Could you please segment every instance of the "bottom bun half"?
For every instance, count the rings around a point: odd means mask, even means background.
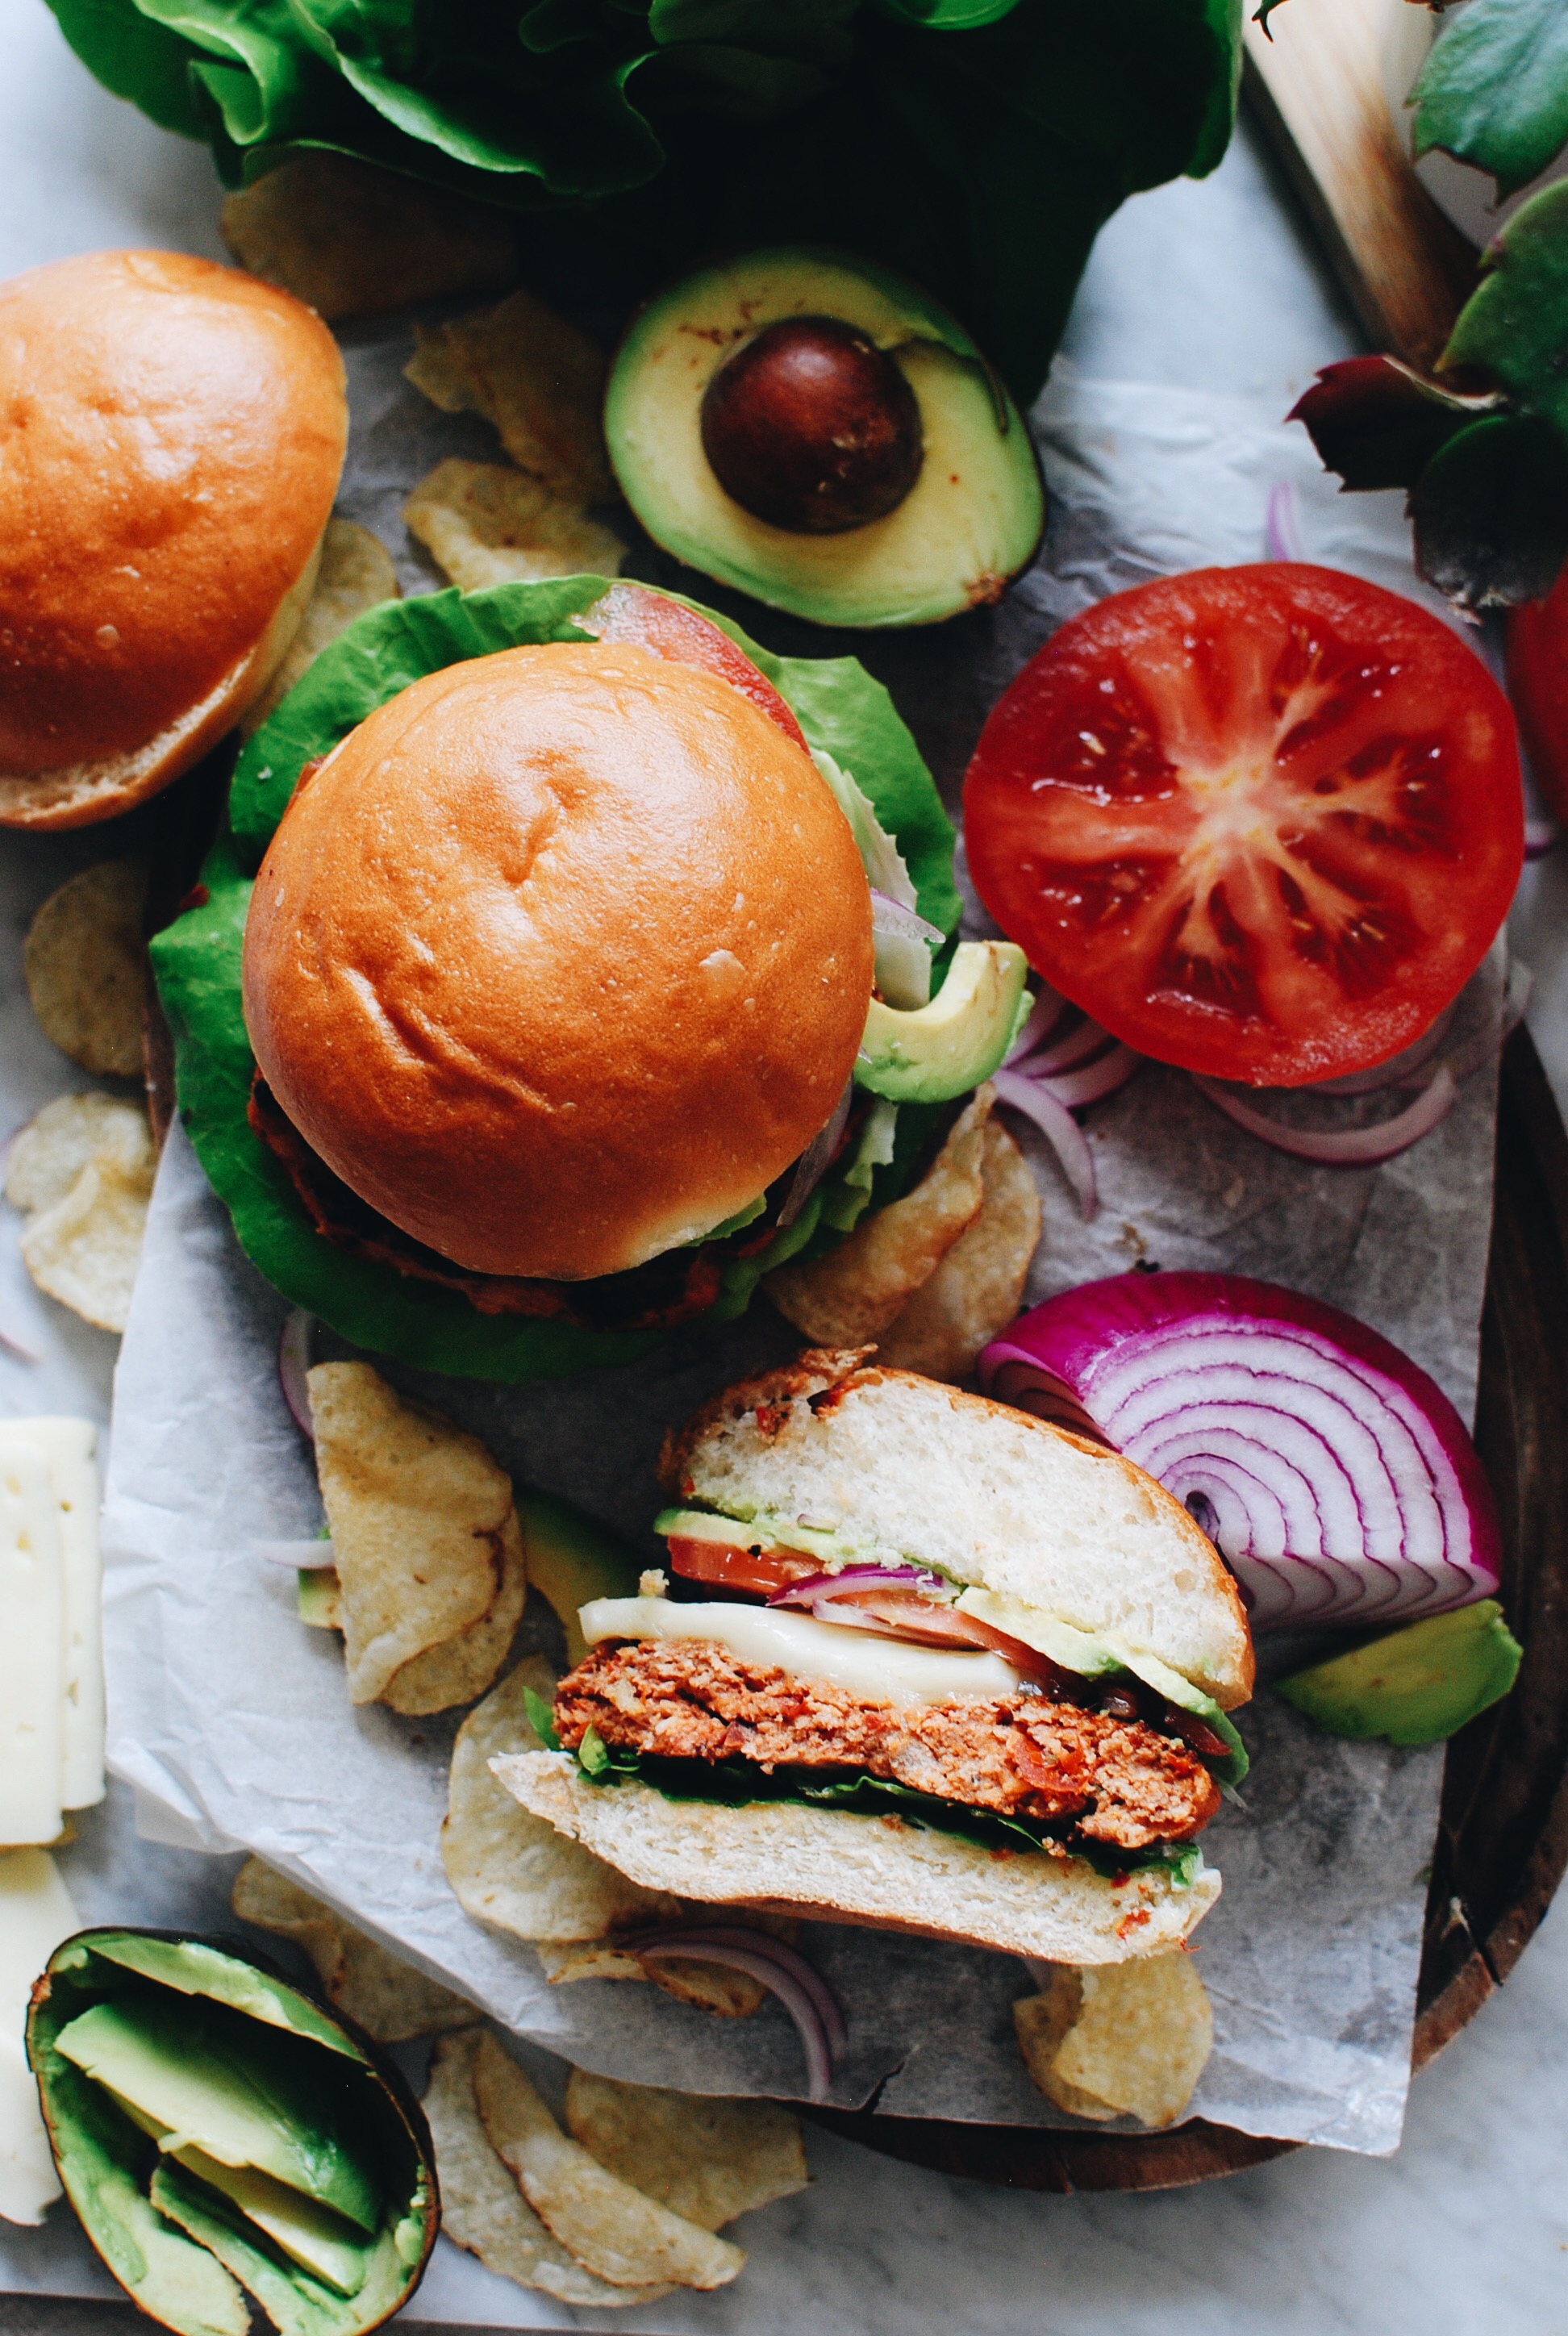
[[[489,1764],[499,1780],[522,1806],[641,1885],[687,1899],[889,1929],[1057,1962],[1105,1965],[1180,1947],[1221,1894],[1221,1875],[1206,1869],[1187,1887],[1177,1887],[1163,1869],[1144,1869],[1115,1883],[1079,1860],[1030,1854],[1003,1855],[954,1836],[870,1816],[774,1801],[738,1807],[670,1799],[635,1780],[609,1787],[589,1783],[567,1753],[501,1755]]]

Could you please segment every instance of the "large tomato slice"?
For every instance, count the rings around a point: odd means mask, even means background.
[[[1198,570],[1116,594],[1066,624],[1016,679],[990,715],[967,776],[964,822],[969,862],[983,904],[1047,979],[1134,1048],[1190,1069],[1258,1085],[1302,1085],[1380,1063],[1417,1038],[1477,967],[1509,907],[1522,864],[1524,808],[1509,704],[1475,656],[1446,625],[1407,599],[1354,578],[1298,562]]]
[[[1507,637],[1507,676],[1520,728],[1541,793],[1558,819],[1568,819],[1568,570],[1567,567],[1544,600],[1525,603],[1510,610]]]

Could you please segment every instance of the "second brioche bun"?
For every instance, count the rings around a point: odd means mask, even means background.
[[[572,1280],[613,1273],[705,1233],[753,1202],[826,1124],[854,1063],[872,986],[870,891],[850,826],[802,746],[726,680],[636,647],[589,643],[517,647],[420,679],[366,719],[297,791],[258,871],[245,934],[245,1020],[261,1073],[289,1119],[338,1177],[404,1231],[471,1271]]]
[[[166,252],[106,251],[55,262],[0,284],[0,825],[54,828],[80,826],[125,810],[172,781],[232,725],[283,659],[308,599],[347,440],[343,365],[334,339],[316,314],[286,293],[207,260]]]

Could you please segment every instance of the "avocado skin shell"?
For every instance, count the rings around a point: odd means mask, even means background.
[[[48,2062],[56,2033],[78,2012],[102,1998],[105,1990],[83,1986],[83,1975],[60,1971],[61,1959],[73,1949],[94,1949],[99,1942],[131,1938],[160,1942],[174,1947],[201,1946],[253,1970],[295,1995],[346,2038],[394,2115],[414,2152],[426,2188],[421,2253],[394,2302],[377,2317],[364,2321],[356,2336],[369,2336],[404,2310],[421,2282],[441,2227],[441,2204],[433,2139],[423,2107],[398,2068],[353,2020],[336,2010],[318,1991],[302,1984],[265,1953],[233,1935],[191,1932],[114,1923],[80,1931],[60,1943],[33,1987],[25,2032],[26,2058],[38,2083],[41,2108],[57,2172],[83,2229],[106,2270],[122,2286],[120,2275],[73,2192],[66,2161],[68,2137],[56,2136],[59,2106],[53,2097]],[[65,2005],[56,2002],[57,1982],[67,1979],[76,2000]],[[140,2298],[131,2298],[150,2320],[158,2320]]]
[[[895,364],[858,329],[838,318],[807,316],[776,320],[729,357],[710,381],[702,405],[702,445],[724,491],[750,513],[785,531],[817,534],[846,531],[884,516],[903,501],[918,477],[923,453],[920,410],[911,388]]]

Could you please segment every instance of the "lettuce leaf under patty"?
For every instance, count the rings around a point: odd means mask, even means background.
[[[1203,1864],[1202,1848],[1196,1842],[1156,1844],[1142,1850],[1124,1851],[1076,1836],[1071,1827],[972,1807],[854,1769],[817,1772],[803,1768],[767,1771],[743,1760],[678,1760],[608,1746],[590,1727],[576,1754],[579,1769],[594,1785],[611,1786],[639,1781],[668,1799],[737,1807],[772,1801],[790,1802],[859,1815],[896,1817],[904,1824],[960,1838],[993,1852],[1043,1852],[1054,1841],[1107,1879],[1154,1867],[1166,1869],[1174,1886],[1190,1887]]]

